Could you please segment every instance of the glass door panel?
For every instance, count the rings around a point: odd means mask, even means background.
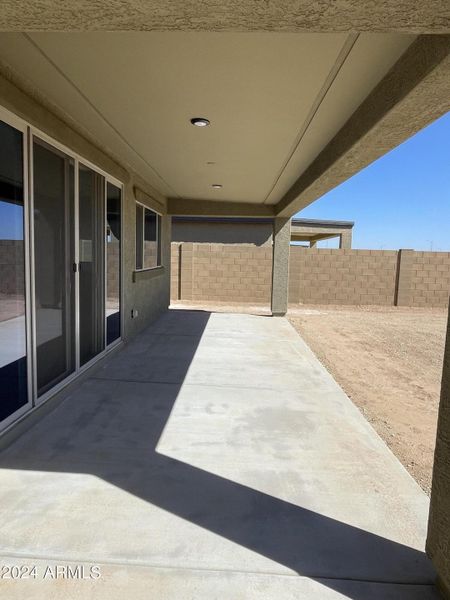
[[[121,322],[120,315],[120,302],[121,292],[120,285],[121,273],[120,269],[121,261],[121,190],[114,185],[108,182],[107,187],[106,210],[106,265],[107,269],[106,278],[106,343],[108,345],[120,337]]]
[[[28,403],[26,323],[24,220],[24,180],[23,157],[23,133],[4,122],[0,122],[0,423]]]
[[[78,219],[79,227],[79,335],[80,365],[85,364],[105,348],[105,279],[104,270],[105,254],[104,249],[105,201],[104,197],[105,185],[105,178],[84,165],[79,164],[79,215]]]
[[[33,150],[33,194],[35,305],[35,330],[37,395],[41,395],[50,388],[73,372],[75,368],[75,293],[73,264],[74,260],[74,163],[73,159],[42,141],[34,137]]]

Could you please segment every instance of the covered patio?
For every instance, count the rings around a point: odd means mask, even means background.
[[[434,572],[424,553],[428,499],[310,350],[285,318],[171,309],[114,355],[103,360],[95,372],[0,455],[1,564],[36,564],[38,578],[1,582],[5,598],[94,597],[99,599],[182,598],[281,598],[419,600],[438,598],[433,588]],[[57,583],[41,576],[48,565],[99,566],[101,580],[60,578]]]
[[[445,357],[431,504],[372,429],[287,322],[291,217],[450,110],[450,40],[446,0],[372,3],[251,0],[236,2],[157,0],[7,1],[0,8],[0,222],[5,225],[0,238],[0,432],[0,551],[3,565],[37,565],[38,578],[0,579],[1,590],[8,598],[149,598],[164,600],[195,598],[433,599],[435,574],[424,554],[425,537],[440,589],[450,597],[450,333]],[[170,304],[172,217],[271,219],[270,300],[272,317],[168,310]],[[49,565],[87,567],[88,578],[44,578],[42,569]],[[99,580],[88,576],[95,564],[102,570]],[[413,266],[406,261],[402,276],[409,277]],[[248,281],[258,284],[249,264]],[[182,286],[193,280],[189,268]],[[182,259],[192,266],[192,252]]]

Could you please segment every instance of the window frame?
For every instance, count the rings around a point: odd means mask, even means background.
[[[135,203],[136,208],[135,219],[135,272],[145,272],[163,268],[161,247],[162,243],[161,230],[162,230],[161,225],[162,214],[156,210],[136,200]],[[157,251],[157,265],[150,267],[145,267],[145,213],[146,209],[156,215],[156,223],[155,228]],[[141,207],[142,211],[142,221],[139,239],[142,245],[140,255],[138,255],[138,227],[139,227],[138,220],[138,207]],[[141,266],[138,266],[138,256],[141,258]]]

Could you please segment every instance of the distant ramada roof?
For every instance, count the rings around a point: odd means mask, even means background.
[[[186,216],[174,216],[172,221],[179,222],[200,222],[223,223],[254,223],[255,221],[259,223],[272,223],[273,219],[269,218],[232,217],[208,217]],[[353,221],[346,221],[328,220],[312,219],[292,218],[291,222],[294,225],[306,225],[322,227],[338,227],[351,228],[355,225]]]

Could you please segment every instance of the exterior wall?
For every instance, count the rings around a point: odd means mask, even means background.
[[[412,299],[411,304],[414,306],[444,306],[448,301],[450,286],[450,252],[414,252],[411,279],[411,295]]]
[[[172,243],[172,267],[171,298],[198,301],[215,301],[232,302],[239,301],[245,303],[270,303],[271,281],[272,248],[266,246],[257,248],[243,245],[239,246],[215,244],[180,244]]]
[[[162,237],[161,248],[161,258],[162,266],[158,268],[135,272],[135,205],[134,200],[127,205],[127,225],[124,242],[125,248],[124,277],[124,284],[125,338],[129,339],[143,329],[169,307],[170,299],[170,263],[171,217],[166,215],[162,215],[161,224]],[[131,313],[133,309],[138,311],[138,318],[131,318]]]
[[[309,249],[291,245],[289,263],[289,302],[311,304],[435,306],[447,306],[450,291],[450,253],[428,253],[424,252],[335,249]],[[271,291],[271,248],[213,244],[186,244],[172,243],[172,261],[171,300],[213,301],[249,303],[269,303]]]
[[[397,251],[389,251],[322,249],[306,249],[293,246],[291,250],[291,258],[290,271],[291,275],[289,301],[293,303],[317,304],[380,305],[392,305],[394,301],[397,261]]]
[[[171,217],[166,216],[167,200],[149,186],[137,175],[124,165],[120,164],[105,150],[95,145],[55,113],[52,106],[46,104],[44,99],[39,96],[34,97],[20,89],[4,74],[0,76],[0,105],[33,126],[115,178],[124,183],[122,207],[123,229],[124,238],[122,246],[123,252],[123,313],[124,339],[129,338],[145,327],[163,311],[168,307],[170,284],[170,263]],[[138,200],[162,215],[162,267],[134,274],[135,264],[135,217],[136,187],[143,191]],[[131,309],[138,309],[139,318],[131,319]],[[3,272],[7,264],[0,259],[0,268]]]
[[[446,598],[450,598],[450,318],[449,316],[446,346],[444,358],[436,446],[434,461],[433,477],[429,521],[427,545],[426,549],[438,573],[438,582]]]

